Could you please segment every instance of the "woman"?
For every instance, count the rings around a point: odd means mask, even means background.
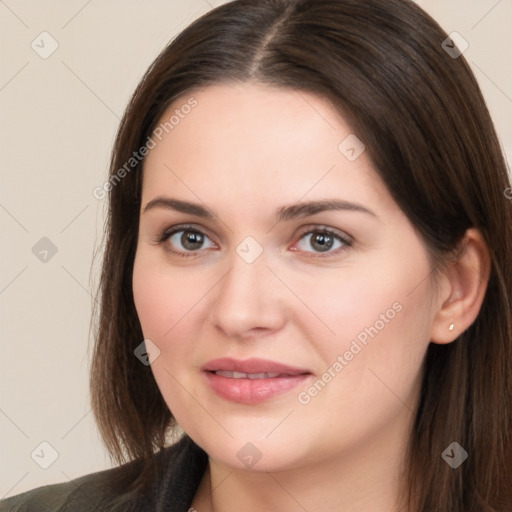
[[[404,0],[237,0],[209,12],[182,32],[154,62],[134,94],[118,131],[108,185],[110,205],[91,386],[94,412],[106,446],[119,467],[3,500],[0,510],[159,510],[163,511],[306,510],[413,512],[511,511],[512,507],[512,322],[510,300],[512,293],[512,208],[509,179],[491,119],[473,75],[448,35],[416,5]]]

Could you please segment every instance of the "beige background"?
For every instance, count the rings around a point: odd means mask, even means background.
[[[88,333],[91,310],[91,292],[96,284],[97,264],[91,273],[92,253],[101,240],[105,202],[94,198],[91,191],[103,182],[107,173],[109,153],[118,122],[129,97],[145,70],[166,43],[194,19],[222,2],[210,0],[155,0],[151,2],[111,0],[35,1],[0,0],[0,46],[1,56],[0,97],[2,184],[0,191],[0,218],[3,240],[0,279],[1,334],[0,407],[0,497],[9,496],[40,485],[62,481],[111,466],[98,437],[88,402]],[[479,80],[509,159],[512,155],[512,0],[426,0],[418,2],[440,22],[447,32],[457,31],[470,43],[465,55]],[[50,239],[58,251],[43,263],[31,250],[42,237]],[[51,40],[39,34],[45,30],[58,42],[58,49],[45,60],[31,47],[32,41],[40,53],[51,49]],[[46,470],[39,465],[51,462],[52,449],[39,444],[46,441],[59,455]]]

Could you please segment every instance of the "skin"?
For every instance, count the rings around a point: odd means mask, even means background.
[[[378,177],[366,152],[350,162],[337,147],[353,130],[327,102],[313,94],[252,83],[209,86],[176,100],[162,119],[166,119],[192,95],[198,105],[156,144],[145,160],[139,235],[133,275],[134,299],[144,334],[161,350],[151,367],[165,401],[185,432],[209,454],[209,465],[192,505],[198,512],[340,510],[351,512],[398,512],[405,449],[418,401],[424,356],[429,343],[450,343],[475,320],[484,296],[490,268],[487,247],[476,229],[467,230],[463,254],[435,286],[424,243]],[[241,359],[258,357],[308,369],[313,375],[301,386],[259,405],[235,404],[216,395],[205,382],[199,368],[209,360],[226,356]],[[297,399],[347,351],[358,334],[373,325],[397,302],[402,308],[306,405]],[[275,223],[274,210],[284,205],[329,198],[342,199],[360,204],[376,215],[353,211],[326,211],[306,217]],[[147,203],[159,195],[199,203],[217,212],[218,217],[207,219],[163,208],[144,210]],[[204,243],[184,257],[167,250],[187,251],[178,234],[159,244],[155,242],[164,229],[186,223],[205,234]],[[337,241],[325,254],[315,241],[315,231],[325,226],[352,240],[351,247]],[[250,234],[264,251],[250,264],[235,252],[238,245]],[[248,468],[236,455],[250,441],[261,453],[260,461]]]

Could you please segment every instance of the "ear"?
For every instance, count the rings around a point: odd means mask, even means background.
[[[485,296],[490,275],[490,257],[487,245],[478,229],[470,228],[466,232],[462,241],[459,256],[456,261],[452,263],[444,276],[444,286],[440,287],[443,291],[438,295],[437,309],[431,328],[430,338],[433,343],[446,344],[453,341],[472,325],[478,315]],[[449,329],[453,323],[453,330]]]

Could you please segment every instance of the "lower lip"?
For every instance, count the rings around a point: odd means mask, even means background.
[[[285,377],[262,379],[255,379],[243,378],[237,379],[218,375],[211,372],[204,372],[208,382],[213,391],[223,398],[230,401],[243,404],[255,404],[260,403],[287,392],[291,390],[312,376],[307,374]]]

